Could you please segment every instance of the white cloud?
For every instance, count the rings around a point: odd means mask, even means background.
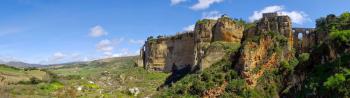
[[[211,11],[209,12],[203,12],[202,15],[202,19],[212,19],[216,20],[222,16],[224,14],[218,11]],[[194,31],[195,25],[196,24],[191,24],[193,25],[189,25],[183,28],[184,31]]]
[[[101,26],[97,25],[98,26],[94,26],[94,27],[90,29],[90,31],[89,35],[92,37],[99,37],[105,35],[107,35],[109,33],[105,31]]]
[[[304,12],[300,11],[285,11],[285,10],[284,6],[274,5],[272,6],[265,7],[264,9],[263,9],[259,11],[254,11],[253,15],[249,17],[249,21],[252,22],[256,20],[258,20],[263,17],[262,16],[263,13],[278,12],[278,14],[283,15],[287,15],[291,18],[292,22],[298,24],[302,24],[306,21],[310,19],[306,18],[309,17]]]
[[[139,54],[139,50],[138,50],[134,52],[131,51],[127,48],[123,48],[119,50],[119,53],[112,54],[114,55],[111,57],[118,57],[129,56],[133,56]]]
[[[186,2],[188,0],[171,0],[171,5],[175,5],[179,4],[183,2]]]
[[[52,54],[52,55],[45,59],[38,62],[40,64],[57,64],[71,62],[84,61],[88,61],[92,59],[89,59],[85,56],[81,55],[78,53],[68,53],[60,52],[56,52]]]
[[[129,39],[129,43],[132,44],[139,44],[137,45],[141,44],[144,44],[144,40],[139,40]]]
[[[211,11],[209,12],[203,12],[202,14],[202,18],[205,19],[212,19],[216,20],[222,16],[224,14],[218,11]]]
[[[280,13],[283,15],[287,15],[291,18],[292,22],[298,24],[302,24],[306,21],[310,20],[308,17],[308,15],[301,11],[297,11],[285,12],[284,11]]]
[[[53,54],[52,59],[54,61],[56,61],[64,59],[66,56],[66,54],[64,54],[61,52],[57,52]]]
[[[106,39],[105,40],[101,40],[96,46],[96,48],[97,50],[102,52],[106,55],[112,55],[112,52],[114,47],[112,46],[112,42],[110,40]]]
[[[211,5],[215,3],[219,3],[223,1],[224,0],[198,0],[198,3],[197,3],[190,7],[192,10],[201,10],[209,8],[210,6]]]
[[[186,27],[183,28],[184,31],[194,31],[195,25],[193,24],[191,25],[190,25]]]

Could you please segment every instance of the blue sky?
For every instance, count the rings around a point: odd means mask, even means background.
[[[314,27],[314,20],[322,16],[332,13],[338,15],[343,12],[350,10],[350,0],[0,0],[0,60],[5,61],[17,60],[32,63],[48,64],[97,59],[107,57],[116,56],[135,55],[145,39],[149,36],[166,35],[171,35],[186,30],[191,30],[191,26],[199,19],[208,18],[214,19],[223,14],[236,18],[241,18],[247,21],[252,21],[260,18],[260,13],[266,12],[277,11],[282,14],[291,15],[293,20],[293,27]]]

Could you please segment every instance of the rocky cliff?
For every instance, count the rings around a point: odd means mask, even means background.
[[[173,67],[182,68],[191,65],[193,65],[194,61],[194,41],[193,32],[187,32],[185,33],[184,33],[173,36],[166,37],[160,36],[159,35],[157,39],[151,38],[149,38],[146,42],[143,48],[142,50],[141,48],[141,53],[143,53],[141,56],[143,60],[143,61],[145,68],[150,69],[158,70],[171,71]],[[176,65],[178,66],[173,66]]]
[[[143,65],[149,69],[162,70],[166,72],[177,70],[184,68],[190,68],[193,70],[197,69],[201,69],[209,67],[213,63],[217,62],[226,55],[226,51],[218,51],[224,48],[216,47],[210,47],[213,42],[218,42],[233,43],[240,44],[243,34],[244,26],[237,24],[237,21],[225,16],[223,16],[217,20],[211,20],[207,19],[201,20],[196,23],[195,30],[191,32],[187,32],[178,34],[174,36],[170,36],[164,37],[160,36],[157,38],[150,37],[146,42],[144,46],[141,50],[141,54],[140,59],[138,62],[139,65]],[[139,63],[143,61],[143,64]],[[211,58],[215,57],[215,59]]]
[[[330,15],[324,18],[321,18],[316,21],[317,28],[292,28],[292,24],[291,19],[287,16],[274,13],[265,13],[261,19],[253,23],[244,23],[241,25],[235,20],[225,17],[215,20],[210,21],[206,20],[197,22],[194,34],[195,38],[194,47],[194,65],[191,67],[197,67],[203,70],[187,73],[178,77],[180,73],[175,71],[171,76],[176,77],[171,79],[177,79],[166,83],[173,85],[166,90],[164,96],[172,96],[179,97],[183,96],[198,97],[206,97],[213,98],[220,97],[267,98],[275,98],[284,97],[288,98],[299,97],[313,97],[311,98],[341,96],[346,97],[350,95],[350,65],[350,13],[346,13],[340,16]]]
[[[277,13],[268,13],[263,15],[263,18],[257,22],[256,28],[253,28],[257,31],[249,34],[255,34],[256,38],[254,40],[251,38],[246,38],[248,39],[244,45],[241,53],[241,57],[239,59],[239,63],[235,66],[238,71],[242,73],[240,74],[245,78],[248,85],[255,86],[258,78],[260,78],[265,70],[269,70],[271,66],[272,67],[278,67],[282,60],[290,60],[294,57],[293,46],[294,34],[292,33],[291,20],[288,16],[278,16]]]

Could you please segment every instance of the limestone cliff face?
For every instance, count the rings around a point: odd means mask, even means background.
[[[144,54],[140,56],[144,58],[144,66],[149,69],[164,71],[168,72],[171,71],[174,65],[178,68],[182,68],[186,66],[193,65],[194,61],[194,49],[193,51],[194,45],[194,41],[193,33],[191,32],[187,32],[185,33],[179,34],[175,36],[167,37],[160,37],[157,39],[149,39],[146,43],[144,48]]]
[[[194,54],[194,39],[192,31],[191,33],[186,33],[172,37],[171,38],[167,40],[167,52],[166,63],[164,71],[171,71],[174,65],[177,69],[181,69],[185,67],[190,66],[194,64],[194,58],[195,58],[193,54]]]
[[[207,49],[211,43],[212,42],[212,38],[213,34],[212,29],[216,23],[218,21],[214,20],[204,19],[205,20],[198,21],[195,26],[194,34],[195,40],[194,39],[195,45],[194,53],[195,57],[195,61],[194,65],[198,65],[201,61],[201,60],[204,56],[204,54]]]
[[[166,39],[159,39],[157,40],[151,40],[146,42],[145,46],[145,50],[144,54],[145,58],[144,57],[145,63],[145,67],[149,69],[159,70],[163,70],[164,67],[166,63],[167,49],[167,44],[165,40]]]
[[[160,37],[156,39],[148,39],[145,45],[142,53],[144,61],[144,67],[151,69],[157,69],[162,70],[167,72],[184,68],[189,68],[193,69],[198,68],[206,68],[222,59],[225,56],[226,52],[223,52],[223,48],[219,47],[214,47],[208,48],[212,43],[218,41],[223,42],[236,43],[240,43],[243,35],[243,26],[236,25],[235,21],[225,16],[223,16],[217,20],[213,20],[205,19],[197,22],[194,31],[167,37]]]
[[[199,66],[200,69],[204,69],[217,62],[224,58],[226,56],[228,56],[227,53],[224,48],[223,44],[218,44],[221,43],[228,43],[239,44],[241,41],[243,35],[244,27],[241,25],[237,25],[235,21],[230,18],[224,16],[215,21],[202,21],[202,24],[198,24],[199,29],[196,29],[198,33],[194,33],[203,36],[196,40],[197,45],[196,43],[197,48],[195,54],[196,52],[196,61]],[[199,32],[203,31],[210,31],[209,30],[211,31],[211,34],[208,32],[203,33],[211,36],[204,37],[203,34]],[[210,27],[212,28],[207,28]]]
[[[210,67],[210,65],[211,65],[219,61],[225,57],[226,55],[227,57],[225,50],[223,46],[219,45],[214,45],[219,43],[214,43],[210,45],[205,52],[206,53],[202,55],[204,56],[202,57],[200,62],[199,64],[200,66],[201,64],[200,69],[204,69]]]
[[[254,35],[260,38],[256,42],[251,40],[247,40],[243,46],[242,51],[240,55],[239,62],[235,67],[241,74],[245,79],[248,84],[252,87],[256,86],[258,78],[260,78],[266,70],[270,70],[272,68],[279,66],[281,60],[288,60],[295,56],[292,51],[294,34],[293,36],[291,25],[291,21],[289,17],[285,16],[279,16],[275,13],[270,14],[265,14],[263,18],[257,23],[256,33],[250,33],[258,35]]]
[[[231,18],[225,17],[219,18],[214,28],[213,33],[213,40],[216,41],[233,42],[240,42],[242,38],[243,34],[244,27],[240,25],[236,25],[235,20],[234,22]]]
[[[245,79],[248,84],[254,87],[257,83],[257,79],[260,78],[265,70],[269,70],[271,66],[272,67],[276,67],[278,61],[277,58],[278,57],[277,53],[274,52],[269,54],[269,52],[268,51],[272,49],[274,41],[271,37],[263,37],[265,38],[261,38],[258,43],[256,42],[248,42],[243,46],[243,50],[239,59],[239,62],[237,66],[236,64],[236,70],[237,68],[240,72],[241,70],[241,74]]]

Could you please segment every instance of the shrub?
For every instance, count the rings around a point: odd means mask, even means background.
[[[35,77],[31,77],[30,79],[30,83],[33,84],[37,84],[43,81],[41,81],[41,80]]]
[[[237,79],[230,81],[227,86],[225,90],[227,91],[225,92],[231,92],[232,93],[233,92],[239,94],[241,94],[246,86],[245,80],[241,79]]]
[[[294,67],[298,65],[299,62],[298,59],[294,58],[290,60],[289,63],[293,68],[294,70]]]
[[[287,71],[292,71],[293,73],[294,69],[294,67],[300,62],[295,58],[292,59],[288,61],[284,61],[286,60],[281,61],[280,66],[281,64],[281,67]]]
[[[300,54],[298,58],[300,62],[305,62],[309,60],[310,56],[310,54],[308,53],[303,53],[301,54]]]
[[[18,84],[38,84],[42,82],[43,82],[43,81],[35,77],[32,77],[28,80],[30,81],[19,81]]]
[[[339,73],[335,74],[335,75],[328,78],[326,82],[324,82],[324,86],[326,86],[328,88],[336,88],[340,86],[342,85],[340,84],[343,84],[346,80],[346,79],[345,75],[341,73]]]
[[[205,82],[198,80],[194,80],[192,88],[194,89],[191,90],[191,94],[200,94],[206,90]]]
[[[29,67],[24,69],[25,71],[38,70],[38,68],[34,67]]]

